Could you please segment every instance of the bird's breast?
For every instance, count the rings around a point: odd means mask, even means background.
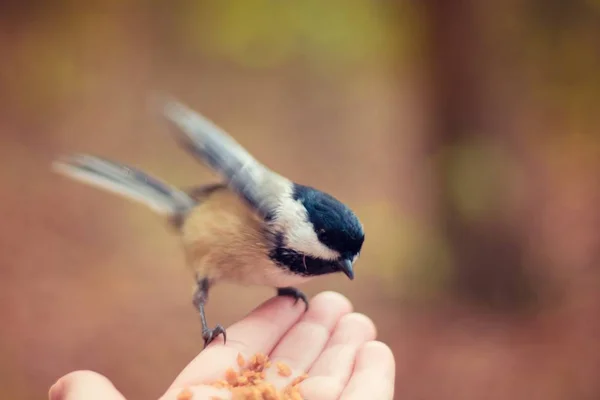
[[[295,286],[307,281],[311,278],[295,274],[283,267],[275,264],[268,255],[273,245],[264,228],[264,222],[236,195],[227,189],[222,189],[214,192],[188,214],[182,226],[182,238],[189,266],[199,275],[217,281],[223,281],[245,285],[255,285],[276,287]]]

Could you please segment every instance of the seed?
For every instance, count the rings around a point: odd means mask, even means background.
[[[280,376],[287,377],[291,376],[292,373],[290,367],[285,364],[281,362],[279,362],[276,364],[278,371],[278,373]]]
[[[245,361],[243,355],[240,353],[238,353],[237,359],[237,363],[240,368],[243,368],[245,365]]]
[[[237,374],[233,368],[230,368],[226,370],[225,377],[226,381],[231,385],[234,385],[237,381]]]
[[[177,400],[190,400],[193,398],[193,394],[188,388],[184,388],[177,396]]]

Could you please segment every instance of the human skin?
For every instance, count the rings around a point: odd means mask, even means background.
[[[208,383],[222,379],[227,368],[237,368],[236,360],[239,352],[247,358],[256,353],[266,353],[274,363],[281,361],[291,367],[293,374],[287,378],[279,376],[273,367],[268,371],[267,380],[281,389],[296,376],[306,371],[310,377],[300,384],[300,390],[304,398],[312,400],[348,400],[372,398],[380,400],[393,400],[394,388],[395,362],[391,349],[381,342],[375,341],[376,330],[372,321],[364,315],[352,312],[353,307],[349,300],[340,294],[333,292],[323,292],[311,299],[309,310],[303,314],[304,306],[301,302],[294,304],[293,299],[284,297],[271,298],[227,329],[227,344],[220,336],[185,367],[162,396],[160,400],[175,400],[183,388],[187,388],[194,394],[193,399],[210,399],[212,395],[225,399],[232,398],[229,391],[212,387]],[[125,398],[106,377],[91,371],[75,371],[59,379],[52,387],[49,394],[51,400],[124,400]]]

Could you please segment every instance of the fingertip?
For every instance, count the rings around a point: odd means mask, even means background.
[[[124,399],[124,397],[117,391],[112,382],[102,375],[93,371],[85,370],[80,370],[69,373],[58,379],[56,383],[50,387],[48,396],[50,400],[67,400],[90,399]]]
[[[299,299],[296,299],[290,296],[275,295],[264,302],[260,307],[268,307],[275,306],[273,307],[297,308],[296,306],[300,303]]]
[[[361,369],[368,369],[371,365],[377,364],[387,372],[390,376],[394,376],[395,372],[395,357],[390,347],[381,341],[373,340],[365,343],[360,348],[357,358],[357,367]]]
[[[60,379],[52,385],[49,390],[48,395],[49,400],[59,400],[63,398],[63,386]]]
[[[390,347],[386,344],[381,341],[376,340],[372,340],[367,342],[362,346],[362,350],[369,353],[386,358],[390,358],[393,359],[393,354]]]
[[[350,300],[345,296],[338,292],[332,291],[323,291],[318,294],[310,301],[311,307],[324,305],[329,307],[333,306],[337,308],[342,309],[347,313],[352,312],[353,306]]]
[[[339,323],[341,327],[352,326],[353,331],[358,331],[363,332],[364,340],[371,342],[377,337],[377,329],[374,323],[371,318],[362,313],[352,312],[342,317]]]
[[[92,371],[85,370],[81,370],[68,373],[60,378],[50,387],[49,392],[49,400],[58,400],[66,398],[66,395],[71,387],[78,381],[82,379],[84,380],[97,379],[96,375],[100,375]]]
[[[301,317],[304,312],[304,307],[301,307],[294,304],[294,299],[288,296],[273,296],[256,307],[249,313],[248,313],[244,319],[265,319],[271,321],[281,321],[291,319],[290,323],[294,323]]]

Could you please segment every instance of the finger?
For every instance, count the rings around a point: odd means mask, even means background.
[[[376,330],[372,321],[363,314],[352,313],[346,315],[341,318],[324,350],[309,370],[310,377],[302,383],[302,392],[306,398],[323,399],[338,399],[350,377],[359,347],[366,342],[374,339],[376,335]]]
[[[93,371],[76,371],[66,375],[58,380],[50,389],[49,394],[49,400],[125,400],[124,396],[119,392],[107,378]]]
[[[185,389],[179,388],[172,388],[167,391],[159,400],[178,400],[182,398],[186,398],[194,400],[197,399],[210,399],[217,398],[221,400],[228,400],[232,398],[232,394],[230,391],[223,389],[218,389],[210,386],[204,385],[195,386],[187,387]],[[187,397],[180,396],[183,390],[184,390],[191,395]]]
[[[175,380],[171,387],[177,387],[190,386],[222,379],[226,369],[235,365],[238,352],[242,354],[247,360],[252,354],[261,353],[269,354],[281,338],[300,317],[303,312],[304,308],[301,304],[294,306],[293,298],[278,296],[268,300],[240,321],[227,328],[227,341],[225,345],[221,336],[213,342],[193,360],[188,365]]]
[[[357,400],[369,398],[383,399],[393,399],[394,390],[395,366],[394,357],[389,347],[382,342],[372,341],[364,344],[360,349],[357,355],[355,367],[351,377],[346,387],[342,393],[341,400]]]
[[[331,377],[339,381],[345,386],[352,372],[357,351],[361,345],[368,341],[374,340],[376,336],[376,329],[372,320],[363,314],[355,313],[350,313],[341,318],[324,350],[310,369],[309,373],[310,377],[319,376]]]
[[[299,385],[301,394],[303,398],[314,400],[325,400],[338,399],[344,388],[344,387],[340,381],[334,378],[327,376],[317,376],[313,377],[311,376]]]
[[[304,372],[309,368],[321,353],[326,345],[335,326],[342,317],[352,311],[352,305],[347,298],[338,293],[332,292],[323,292],[315,297],[310,303],[309,309],[295,326],[290,329],[273,351],[270,356],[274,366],[278,362],[282,362],[289,366],[293,372],[291,377],[283,377],[279,375],[276,368],[268,369],[266,378],[277,387],[283,386],[287,381]]]

